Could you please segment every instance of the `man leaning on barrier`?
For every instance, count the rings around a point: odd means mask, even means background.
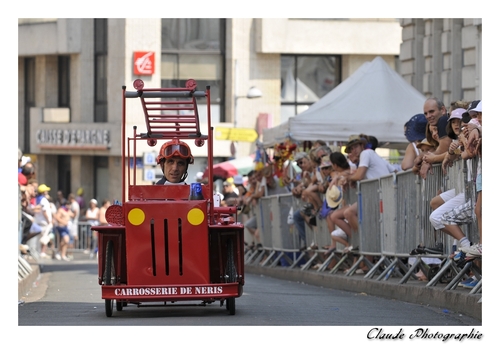
[[[439,139],[439,144],[435,151],[436,152],[425,154],[422,159],[422,165],[420,169],[420,175],[424,180],[431,170],[432,164],[441,163],[445,157],[451,141],[446,132],[447,120],[447,110],[443,102],[437,98],[433,97],[426,100],[423,107],[425,117],[430,125],[437,126]]]

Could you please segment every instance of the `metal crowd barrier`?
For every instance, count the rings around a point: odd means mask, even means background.
[[[411,278],[416,279],[415,272],[418,267],[428,269],[424,258],[437,258],[441,263],[435,272],[434,278],[429,280],[428,285],[433,286],[440,282],[445,274],[451,274],[455,277],[447,284],[446,289],[454,289],[463,275],[471,270],[480,277],[480,270],[470,262],[462,268],[458,268],[449,256],[454,250],[454,239],[443,232],[434,230],[429,220],[431,212],[430,201],[439,193],[454,188],[456,193],[465,192],[466,199],[471,201],[475,206],[475,176],[477,168],[477,159],[456,162],[445,174],[439,164],[434,165],[429,176],[425,180],[409,171],[399,172],[380,178],[360,181],[355,188],[351,188],[343,194],[347,204],[358,202],[359,231],[355,231],[349,240],[354,249],[349,253],[343,253],[343,245],[337,244],[336,250],[326,257],[324,247],[331,245],[331,239],[326,220],[317,218],[317,226],[312,227],[306,224],[306,242],[309,246],[304,250],[300,242],[294,225],[288,225],[287,218],[291,205],[295,210],[303,207],[303,202],[289,194],[264,197],[260,200],[257,211],[258,227],[261,232],[262,249],[258,253],[248,254],[247,264],[257,264],[274,267],[279,265],[285,268],[316,269],[320,272],[336,273],[343,266],[348,266],[346,273],[350,277],[363,261],[370,268],[363,278],[387,279],[395,276],[399,278],[399,283],[405,283]],[[475,218],[472,222],[461,225],[462,230],[473,243],[477,243],[479,238]],[[440,242],[443,248],[442,254],[409,255],[418,246],[435,247]],[[352,254],[357,257],[356,262],[352,263]],[[334,258],[337,262],[332,268],[331,263]],[[415,262],[409,263],[411,257]]]
[[[97,240],[93,237],[90,229],[91,225],[85,221],[78,221],[78,239],[70,238],[70,247],[68,248],[68,252],[76,251],[81,252],[87,251],[91,255],[95,255],[97,246]],[[51,241],[49,245],[51,249],[54,253],[58,251],[60,246],[60,240],[59,236],[56,232],[54,227],[51,234]],[[29,245],[39,252],[40,250],[39,235],[29,240]]]
[[[290,209],[293,204],[293,196],[289,194],[273,196],[262,197],[257,214],[258,224],[261,224],[261,239],[263,247],[263,252],[267,252],[263,264],[267,266],[268,262],[272,267],[277,266],[282,260],[284,265],[286,260],[288,264],[293,264],[299,257],[298,253],[299,239],[298,233],[294,226],[288,225],[287,220]],[[258,258],[262,259],[263,255]]]

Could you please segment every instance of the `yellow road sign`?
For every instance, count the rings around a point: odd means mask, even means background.
[[[214,133],[214,138],[217,140],[241,141],[248,142],[253,142],[257,140],[258,136],[257,132],[253,129],[247,128],[236,128],[220,127],[216,127]]]

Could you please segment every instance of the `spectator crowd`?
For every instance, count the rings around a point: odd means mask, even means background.
[[[288,156],[275,152],[275,158],[256,161],[255,169],[243,176],[237,175],[224,180],[219,194],[222,206],[238,206],[242,222],[251,240],[245,243],[248,250],[257,250],[262,247],[261,233],[256,218],[256,208],[261,197],[290,193],[304,205],[299,209],[291,209],[289,224],[296,227],[303,251],[319,249],[314,242],[306,242],[306,231],[314,229],[320,219],[326,221],[331,237],[331,244],[324,247],[325,255],[335,254],[338,242],[345,247],[341,254],[348,254],[353,248],[351,242],[353,234],[358,231],[358,202],[348,203],[343,195],[359,181],[381,177],[399,171],[411,171],[423,179],[432,178],[432,165],[440,164],[444,173],[460,160],[465,161],[477,160],[474,200],[467,199],[461,190],[440,190],[428,204],[432,210],[429,220],[436,231],[441,231],[455,240],[457,249],[450,257],[460,264],[482,257],[482,162],[482,100],[454,101],[447,107],[438,98],[428,98],[423,105],[423,113],[412,116],[402,128],[408,143],[399,164],[391,164],[377,153],[379,143],[377,138],[366,133],[353,133],[345,145],[332,147],[323,141],[304,142],[302,147],[287,141]],[[96,254],[95,239],[90,232],[86,234],[87,242],[79,244],[78,222],[86,221],[91,225],[106,225],[105,210],[112,204],[107,200],[102,200],[100,206],[96,198],[85,203],[83,188],[66,195],[59,189],[54,200],[51,196],[52,188],[37,181],[34,163],[19,150],[18,178],[20,206],[20,251],[25,254],[34,249],[39,250],[40,257],[70,261],[73,248],[84,247],[85,253]],[[480,242],[472,243],[462,230],[462,226],[476,220]],[[467,280],[462,281],[460,285],[471,288],[478,282],[472,274]],[[362,274],[368,271],[362,263],[356,272]],[[197,181],[202,181],[202,173],[197,174]],[[422,279],[426,278],[421,272],[417,275]],[[34,240],[35,246],[27,245]],[[480,265],[480,259],[475,263]]]
[[[86,204],[84,197],[84,190],[80,187],[77,192],[66,195],[61,190],[57,190],[54,198],[50,195],[54,190],[49,186],[43,183],[40,184],[36,176],[35,164],[18,149],[18,167],[19,231],[19,250],[22,255],[36,259],[55,259],[65,261],[72,261],[74,250],[84,246],[84,252],[93,257],[97,251],[96,238],[91,235],[90,226],[97,225],[107,225],[106,219],[104,215],[107,208],[111,204],[109,200],[103,199],[100,208],[96,199],[92,199]],[[86,243],[79,243],[81,232],[78,225],[82,222],[87,224],[85,233]]]
[[[438,98],[428,98],[423,105],[423,113],[417,114],[408,119],[403,129],[408,144],[399,164],[391,164],[377,153],[378,139],[368,134],[353,134],[343,147],[331,147],[321,140],[304,144],[305,149],[297,149],[287,163],[278,164],[274,161],[267,162],[263,170],[255,170],[248,174],[248,194],[239,200],[240,204],[251,204],[267,193],[260,191],[264,185],[269,191],[270,173],[281,178],[275,182],[280,185],[280,193],[290,193],[301,201],[302,207],[291,211],[288,223],[295,226],[302,244],[302,250],[318,250],[315,242],[306,242],[306,231],[314,231],[320,218],[326,221],[331,237],[331,244],[320,249],[326,250],[325,257],[336,252],[338,242],[344,246],[342,254],[347,254],[352,250],[351,239],[354,233],[358,231],[358,202],[347,203],[343,195],[360,180],[378,178],[399,171],[412,171],[423,179],[433,178],[431,166],[440,164],[444,173],[461,159],[469,165],[468,171],[472,170],[472,160],[478,162],[475,173],[475,194],[472,199],[466,199],[463,190],[440,190],[428,204],[432,211],[429,220],[434,229],[452,237],[456,245],[456,251],[449,256],[461,267],[471,260],[480,267],[482,252],[482,221],[481,217],[482,189],[481,147],[482,129],[482,100],[454,101],[447,107]],[[246,229],[251,235],[252,241],[247,247],[254,249],[262,246],[260,234],[254,215],[252,211],[244,223]],[[461,227],[475,221],[480,242],[472,243]],[[459,285],[472,289],[479,282],[472,274]],[[367,272],[367,267],[362,263],[356,273],[362,274]],[[416,275],[422,280],[428,279],[420,270]],[[278,165],[283,167],[283,171],[275,171]],[[261,176],[267,173],[267,178]]]

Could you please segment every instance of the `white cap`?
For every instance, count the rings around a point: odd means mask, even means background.
[[[31,162],[31,158],[26,156],[22,156],[21,159],[21,167],[23,167],[26,163]]]
[[[482,100],[481,100],[474,109],[470,109],[469,111],[482,112]]]
[[[243,177],[240,175],[235,175],[233,178],[233,183],[236,185],[243,185],[244,183]]]

